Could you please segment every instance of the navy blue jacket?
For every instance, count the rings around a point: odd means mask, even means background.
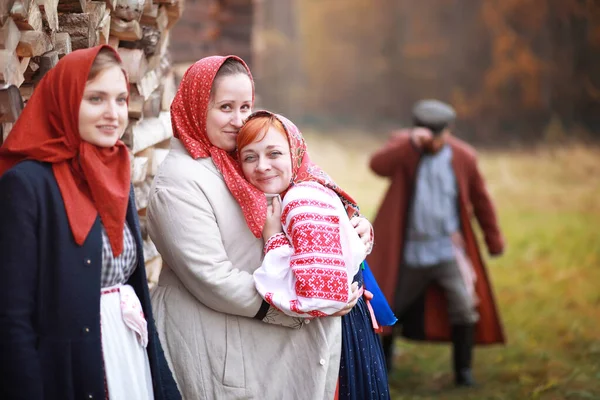
[[[104,371],[100,332],[100,286],[102,251],[101,225],[98,217],[82,247],[76,244],[70,229],[62,197],[50,164],[33,161],[23,161],[0,176],[0,400],[19,399],[36,400],[105,399]],[[135,237],[139,257],[138,266],[128,282],[136,291],[148,322],[149,343],[147,347],[156,400],[181,398],[162,351],[154,324],[146,278],[141,237],[133,193],[131,193],[127,213],[127,222]]]

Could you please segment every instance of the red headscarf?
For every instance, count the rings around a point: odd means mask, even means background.
[[[0,151],[0,175],[19,162],[25,160],[34,160],[50,163],[64,202],[69,224],[76,243],[82,246],[98,214],[106,230],[114,255],[119,255],[123,249],[123,233],[130,189],[130,162],[126,146],[120,140],[112,148],[101,148],[82,140],[79,133],[79,110],[90,69],[101,48],[107,48],[119,55],[108,45],[74,51],[62,58],[41,80]]]
[[[235,59],[243,64],[252,82],[250,71],[243,60],[235,56],[214,56],[201,59],[189,68],[184,75],[171,106],[171,117],[174,137],[180,139],[192,158],[196,159],[200,158],[211,157],[214,163],[223,176],[225,182],[231,193],[240,205],[249,228],[257,238],[261,236],[266,217],[267,204],[265,195],[259,190],[247,182],[242,175],[240,167],[233,155],[213,145],[209,140],[206,129],[206,123],[212,85],[218,70],[227,59]]]
[[[344,206],[349,217],[360,216],[359,208],[354,199],[338,186],[328,174],[310,160],[306,143],[299,129],[289,120],[281,115],[262,110],[255,112],[248,117],[247,121],[256,117],[274,117],[281,122],[285,129],[289,144],[292,161],[292,174],[291,185],[309,181],[316,182],[332,190],[338,195]]]

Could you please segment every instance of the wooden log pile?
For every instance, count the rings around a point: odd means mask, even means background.
[[[171,29],[183,14],[183,0],[0,0],[0,144],[5,140],[18,116],[43,75],[58,62],[60,58],[74,50],[91,47],[100,44],[108,44],[117,49],[128,73],[130,84],[129,123],[123,138],[130,150],[133,182],[141,221],[144,241],[144,250],[150,284],[157,280],[161,262],[157,251],[149,239],[144,226],[149,187],[160,163],[166,155],[169,139],[172,135],[169,113],[169,108],[176,89],[169,51],[169,38]],[[186,37],[190,42],[197,39],[192,37]]]

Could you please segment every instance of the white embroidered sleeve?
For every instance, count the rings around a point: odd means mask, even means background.
[[[282,222],[285,234],[274,235],[265,245],[265,257],[260,268],[254,272],[254,278],[257,289],[266,301],[288,315],[300,317],[315,317],[331,315],[344,308],[348,300],[350,282],[356,269],[348,266],[353,263],[353,255],[343,227],[340,220],[346,218],[341,203],[337,197],[326,192],[327,189],[304,185],[292,188],[286,195],[283,202]],[[351,230],[351,235],[357,235]]]

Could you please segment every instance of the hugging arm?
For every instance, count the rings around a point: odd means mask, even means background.
[[[215,311],[262,320],[269,323],[295,327],[298,323],[288,318],[274,318],[273,313],[256,290],[252,274],[236,267],[228,258],[211,204],[201,192],[190,193],[173,189],[156,189],[148,205],[148,231],[158,250],[168,266],[175,272],[183,284],[198,301]],[[271,318],[265,319],[268,314]]]

